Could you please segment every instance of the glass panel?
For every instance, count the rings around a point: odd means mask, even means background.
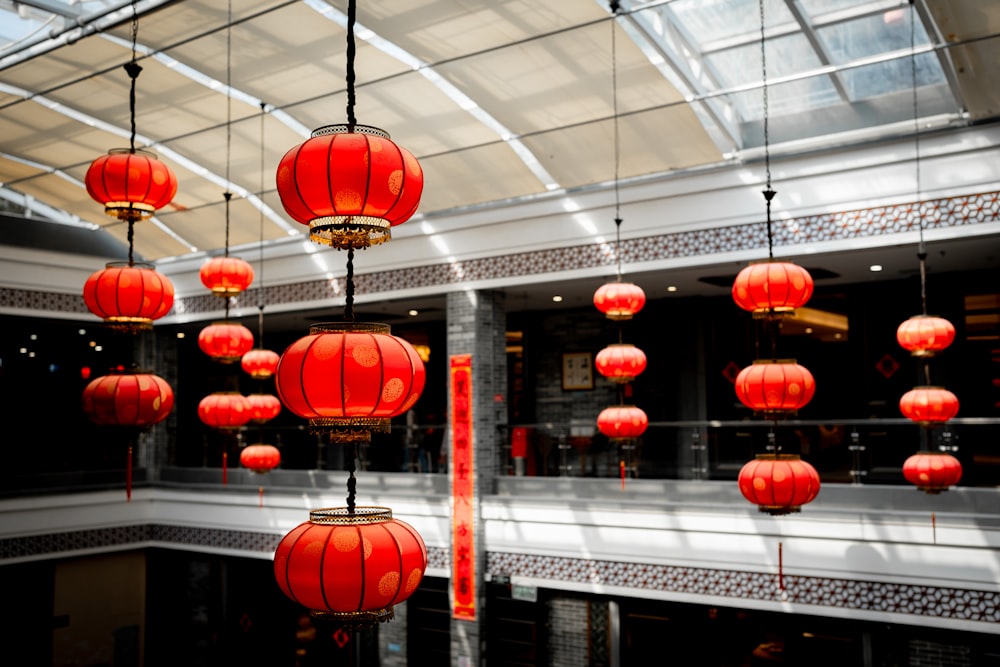
[[[834,65],[840,65],[856,59],[898,50],[910,49],[910,23],[906,14],[898,12],[887,12],[846,22],[833,24],[817,29],[816,33]],[[916,25],[914,38],[916,46],[927,45],[927,36],[922,24],[918,21]]]
[[[863,67],[844,70],[842,75],[851,100],[859,100],[901,91],[912,89],[912,77],[911,62],[908,57]],[[938,58],[933,54],[923,54],[915,57],[917,83],[918,87],[944,83],[945,79]]]
[[[870,0],[798,0],[807,13],[813,16],[825,13],[838,11],[858,7],[863,7],[870,4]]]
[[[760,17],[759,8],[756,2],[749,3],[744,0],[678,0],[667,5],[679,21],[702,46],[713,41],[744,35],[752,35],[759,40],[760,26]],[[783,0],[765,0],[765,18],[767,27],[793,22],[793,18]]]

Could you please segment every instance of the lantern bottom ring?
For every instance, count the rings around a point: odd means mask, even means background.
[[[114,201],[105,203],[105,213],[110,216],[126,221],[131,220],[136,221],[144,219],[152,216],[155,210],[151,205],[139,202]]]
[[[333,247],[338,249],[359,248],[364,248],[387,242],[391,239],[390,223],[385,219],[368,216],[352,215],[343,215],[318,218],[310,222],[310,240],[316,243]]]
[[[310,432],[315,435],[329,435],[330,443],[366,443],[371,441],[371,433],[389,433],[391,429],[391,420],[387,418],[315,418],[309,420]]]
[[[800,512],[801,506],[764,505],[758,505],[758,512],[766,513],[773,516],[777,516]]]
[[[772,308],[760,308],[752,311],[752,319],[781,319],[793,316],[795,315],[795,308],[791,307],[776,307]]]
[[[338,612],[318,610],[311,610],[310,615],[315,619],[331,621],[347,629],[354,630],[363,630],[384,622],[388,622],[394,618],[393,607],[370,611],[348,612]]]

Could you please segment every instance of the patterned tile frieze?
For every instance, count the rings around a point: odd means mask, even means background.
[[[558,582],[629,588],[637,592],[652,591],[730,598],[736,603],[741,600],[799,604],[990,623],[1000,623],[1000,592],[819,577],[785,575],[779,580],[777,573],[718,570],[702,568],[490,552],[487,567],[492,575],[514,575],[553,582],[553,588],[559,588]]]
[[[995,191],[915,202],[792,218],[773,222],[772,237],[775,246],[863,239],[904,233],[918,229],[918,211],[922,215],[925,230],[968,226],[1000,221],[1000,191]],[[570,270],[613,266],[616,260],[606,244],[587,244],[490,257],[449,264],[428,265],[355,276],[355,286],[359,293],[376,294],[416,288],[446,287],[473,281],[496,280]],[[761,249],[766,235],[765,222],[759,222],[663,234],[625,240],[621,243],[622,259],[625,264],[705,256],[720,253]],[[82,295],[49,293],[28,290],[0,288],[0,308],[79,313],[88,313]],[[265,287],[263,297],[268,304],[290,304],[327,301],[344,294],[344,279],[323,279]],[[174,313],[182,309],[185,314],[203,314],[220,310],[218,296],[204,294],[177,300]]]

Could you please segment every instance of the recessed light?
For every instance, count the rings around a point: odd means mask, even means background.
[[[552,301],[555,302],[562,302],[563,298],[561,295],[556,295],[552,297]]]
[[[874,264],[869,267],[870,272],[880,272],[883,270],[883,266],[879,264]]]
[[[669,285],[666,289],[667,292],[675,292],[678,290],[677,286],[673,285]]]
[[[803,331],[807,334],[811,334],[813,333],[813,329],[810,327],[806,327]]]
[[[415,309],[410,309],[408,312],[409,316],[413,317],[418,315],[419,311]]]
[[[185,338],[185,333],[183,332],[179,332],[175,335],[178,339],[182,339]]]

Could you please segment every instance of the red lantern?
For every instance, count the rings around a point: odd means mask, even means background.
[[[138,372],[124,372],[98,377],[87,384],[83,391],[82,406],[90,420],[101,425],[129,426],[143,428],[150,427],[164,420],[171,412],[174,401],[173,391],[166,381],[154,374]]]
[[[280,413],[281,407],[281,402],[277,397],[269,394],[251,394],[247,396],[250,405],[251,415],[249,422],[260,424],[267,422],[276,417]]]
[[[262,474],[268,472],[276,467],[280,464],[280,453],[278,449],[272,445],[266,444],[256,444],[245,447],[240,454],[240,461],[242,466],[256,473]]]
[[[813,398],[815,391],[815,383],[812,375],[807,369],[791,360],[755,360],[752,365],[741,370],[735,381],[735,391],[740,401],[756,413],[767,416],[778,416],[793,413],[805,406]]]
[[[613,382],[620,384],[630,382],[645,370],[647,362],[645,354],[638,348],[630,344],[612,344],[599,351],[595,359],[595,366],[599,373]]]
[[[308,419],[315,430],[329,430],[338,441],[369,441],[371,432],[388,432],[391,418],[404,413],[416,403],[425,385],[425,368],[416,351],[406,340],[390,335],[390,326],[384,324],[346,322],[316,324],[310,327],[310,334],[289,346],[281,356],[275,375],[277,393],[283,404],[298,416]]]
[[[599,431],[610,439],[615,440],[634,438],[641,436],[646,430],[648,426],[648,418],[645,412],[636,406],[622,405],[605,408],[598,416],[597,423]]]
[[[765,262],[754,263],[746,267],[737,275],[732,288],[733,299],[740,308],[753,313],[755,317],[788,314],[805,304],[812,295],[814,287],[813,279],[806,269],[792,263],[769,260]]]
[[[87,190],[92,198],[105,206],[106,213],[123,221],[137,221],[151,217],[156,210],[168,204],[177,192],[177,179],[173,172],[151,152],[139,149],[111,149],[109,153],[94,160],[88,169],[85,178]]]
[[[959,402],[955,394],[941,387],[924,386],[915,388],[905,393],[901,398],[899,404],[902,414],[910,420],[922,425],[932,425],[944,423],[957,415],[959,408]]]
[[[215,360],[224,363],[233,363],[237,361],[253,347],[254,342],[252,333],[246,326],[225,322],[211,324],[199,332],[198,343],[200,349]]]
[[[392,517],[391,509],[381,507],[357,507],[353,512],[346,508],[332,508],[310,511],[310,520],[297,526],[280,541],[274,556],[274,570],[277,583],[286,596],[309,609],[314,617],[333,619],[353,628],[366,627],[393,618],[393,606],[409,598],[421,583],[427,564],[427,549],[421,537],[411,525]]]
[[[802,505],[809,503],[817,497],[820,487],[820,478],[814,467],[795,454],[766,453],[757,455],[755,459],[743,466],[738,477],[739,487],[744,497],[750,502],[758,505],[760,511],[775,515],[781,515],[800,511]]]
[[[246,290],[252,282],[254,277],[254,271],[252,265],[239,258],[227,256],[212,258],[202,265],[199,276],[204,286],[212,291],[215,295],[225,297],[237,295]]]
[[[204,397],[200,402],[198,408],[198,415],[202,422],[210,427],[224,431],[231,431],[236,430],[248,423],[252,415],[251,407],[248,398],[236,392],[217,392]]]
[[[929,357],[947,348],[954,340],[956,333],[954,327],[948,320],[939,317],[924,315],[919,315],[910,318],[898,326],[897,333],[897,340],[902,347],[911,352],[912,356],[921,357]]]
[[[598,288],[593,297],[594,306],[610,320],[629,320],[644,307],[646,299],[644,291],[637,285],[630,283],[622,283],[617,282],[605,284]]]
[[[287,152],[279,164],[276,177],[278,192],[285,211],[299,223],[309,225],[311,238],[314,242],[339,248],[362,248],[388,241],[391,235],[390,227],[407,221],[417,210],[423,187],[423,172],[417,160],[410,152],[391,141],[387,133],[377,128],[361,125],[350,126],[341,124],[321,127],[313,131],[311,138]]]
[[[919,452],[907,458],[902,467],[904,478],[919,489],[929,494],[937,494],[958,483],[962,475],[962,467],[959,461],[952,455],[942,452]]]
[[[275,372],[280,356],[275,352],[270,350],[260,349],[254,349],[245,353],[241,359],[241,365],[242,369],[255,379],[266,379],[271,377]]]
[[[94,314],[113,326],[131,327],[137,329],[150,329],[153,320],[161,318],[171,310],[174,300],[174,286],[168,278],[154,269],[153,265],[123,262],[109,262],[105,268],[90,275],[84,285],[83,296],[88,309]]]

